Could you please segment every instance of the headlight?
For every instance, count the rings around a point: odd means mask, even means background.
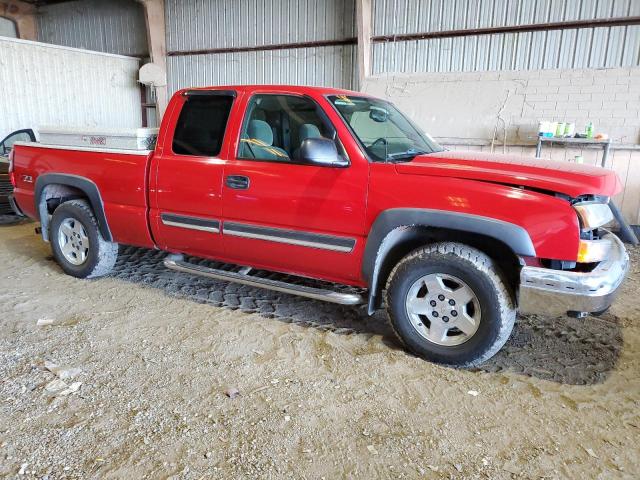
[[[585,202],[574,205],[574,207],[580,219],[581,227],[582,230],[593,230],[606,224],[613,220],[613,215],[608,203]]]

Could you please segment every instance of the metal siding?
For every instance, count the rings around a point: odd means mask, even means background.
[[[139,63],[137,59],[61,47],[35,42],[0,38],[0,81],[5,97],[13,99],[12,105],[19,105],[19,108],[5,108],[7,103],[0,103],[0,137],[20,128],[31,128],[44,125],[83,127],[134,128],[141,126],[140,90],[136,80]]]
[[[167,51],[190,51],[223,48],[234,48],[315,41],[339,40],[356,36],[355,0],[284,0],[280,1],[260,0],[166,0],[165,6],[167,25]],[[187,86],[264,83],[283,83],[354,88],[356,83],[356,45],[336,46],[265,51],[168,56],[168,73],[170,93]]]
[[[563,21],[630,16],[640,14],[640,3],[636,0],[373,0],[373,35],[387,35],[423,32],[443,31],[455,29],[478,28]]]
[[[233,84],[280,84],[342,86],[351,87],[355,81],[355,60],[356,50],[355,46],[322,47],[271,51],[243,52],[168,57],[169,89],[170,93],[185,87]]]
[[[258,46],[263,45],[344,39],[356,36],[355,11],[355,0],[283,0],[279,1],[263,0],[166,0],[165,6],[167,26],[167,50],[172,51],[185,51],[209,49]]]
[[[38,9],[37,20],[37,32],[38,40],[42,42],[96,51],[126,55],[146,55],[148,51],[144,10],[142,4],[133,1],[123,0],[113,0],[108,2],[97,0],[84,0],[43,6]]]
[[[640,26],[605,27],[543,32],[525,32],[423,40],[404,42],[373,43],[372,73],[399,72],[405,73],[428,72],[505,70],[564,68],[596,68],[640,65]],[[554,22],[640,15],[640,1],[636,0],[373,0],[373,35],[388,35]]]

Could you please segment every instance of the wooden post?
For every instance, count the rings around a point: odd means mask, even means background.
[[[18,35],[18,38],[28,40],[37,41],[37,33],[35,16],[36,10],[34,6],[28,3],[18,0],[0,0],[0,16],[10,19],[15,23]]]
[[[156,94],[157,110],[157,116],[159,121],[167,108],[168,100],[167,73],[166,60],[166,34],[164,0],[139,0],[143,3],[145,10],[145,15],[149,52],[152,63],[156,64],[164,74],[164,80],[159,84],[154,85]]]
[[[357,32],[358,38],[357,55],[358,71],[359,89],[362,88],[365,78],[371,75],[371,63],[372,51],[371,47],[372,27],[372,0],[356,0]]]

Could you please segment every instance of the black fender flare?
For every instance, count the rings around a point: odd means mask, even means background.
[[[43,239],[48,241],[49,218],[47,209],[46,202],[41,202],[42,193],[46,186],[51,185],[59,185],[71,187],[81,191],[87,198],[91,206],[97,221],[100,232],[105,240],[111,242],[113,239],[109,228],[104,209],[104,204],[97,185],[89,179],[80,176],[69,174],[50,173],[41,175],[36,179],[34,194],[35,207],[36,213],[41,224]]]
[[[463,213],[429,209],[407,208],[397,208],[383,211],[375,220],[368,236],[363,257],[362,268],[362,274],[369,287],[369,295],[368,310],[369,314],[373,314],[378,305],[378,296],[381,289],[379,275],[386,256],[394,246],[400,242],[408,240],[417,235],[417,227],[440,228],[483,235],[499,241],[507,245],[516,255],[536,257],[534,245],[527,231],[521,226],[508,222],[487,217]]]

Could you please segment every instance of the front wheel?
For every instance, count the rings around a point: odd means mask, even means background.
[[[50,227],[50,239],[54,256],[56,260],[67,274],[80,278],[87,278],[98,277],[109,273],[115,264],[118,252],[118,244],[106,241],[100,233],[96,219],[88,203],[83,200],[74,200],[63,203],[57,207],[53,214]]]
[[[387,286],[387,303],[390,319],[395,332],[409,349],[423,358],[440,363],[467,367],[479,364],[493,356],[506,342],[513,328],[516,315],[514,301],[493,261],[485,254],[474,248],[458,243],[445,242],[419,248],[401,260],[391,273]]]

